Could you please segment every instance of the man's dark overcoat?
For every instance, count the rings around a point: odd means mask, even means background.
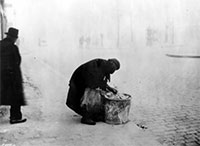
[[[69,108],[70,108],[77,113],[81,115],[83,114],[80,106],[82,97],[86,88],[96,89],[98,87],[104,90],[105,90],[107,86],[107,82],[110,78],[110,74],[107,73],[107,60],[101,59],[96,59],[92,60],[83,64],[76,69],[72,75],[72,76],[69,83],[69,89],[66,103]]]
[[[21,58],[18,47],[8,38],[6,38],[1,41],[0,42],[0,59],[1,63],[0,64],[1,75],[0,98],[0,105],[24,105],[26,104],[25,101],[23,89],[22,80],[22,75],[20,67],[21,59]]]

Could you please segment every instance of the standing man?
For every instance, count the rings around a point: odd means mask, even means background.
[[[111,80],[110,79],[110,74],[112,74],[117,70],[120,68],[120,64],[118,60],[116,59],[108,59],[108,60],[97,58],[99,59],[94,59],[83,64],[76,69],[72,75],[69,85],[69,89],[66,103],[68,107],[77,113],[82,116],[81,123],[92,125],[96,125],[96,121],[102,121],[102,118],[100,119],[96,117],[95,118],[93,113],[91,112],[96,110],[95,108],[99,103],[97,102],[101,100],[102,99],[99,99],[100,95],[97,95],[96,89],[100,89],[106,91],[112,91],[113,93],[117,93],[117,90],[111,87],[106,83]],[[104,118],[104,114],[100,116],[101,112],[101,111],[97,112],[99,116]]]
[[[21,58],[18,47],[15,44],[16,41],[18,37],[18,29],[14,28],[11,27],[6,34],[6,38],[0,41],[0,56],[1,61],[0,65],[1,73],[0,100],[0,105],[9,105],[11,106],[10,111],[10,123],[12,124],[25,122],[27,120],[22,118],[21,107],[21,106],[26,104],[23,90],[22,79],[22,75],[20,67],[21,62]]]

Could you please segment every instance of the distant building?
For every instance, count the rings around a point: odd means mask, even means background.
[[[4,32],[6,31],[6,27],[7,21],[4,9],[4,0],[0,0],[0,36],[2,40],[4,37]]]

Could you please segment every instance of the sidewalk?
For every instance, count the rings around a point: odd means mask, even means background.
[[[156,136],[153,136],[151,131],[145,130],[137,126],[134,120],[130,118],[130,122],[124,125],[111,125],[104,123],[100,122],[93,126],[85,125],[80,123],[80,119],[81,117],[77,115],[65,106],[66,95],[68,86],[66,80],[61,76],[45,64],[34,60],[28,60],[32,63],[32,68],[27,73],[25,65],[24,74],[25,78],[24,83],[25,87],[25,91],[28,102],[28,106],[23,107],[22,109],[24,117],[28,119],[26,123],[11,125],[9,123],[9,113],[5,116],[0,118],[1,125],[0,128],[0,146],[160,146],[161,144],[156,140]]]
[[[7,121],[1,126],[0,135],[1,142],[0,143],[1,146],[5,145],[14,146],[74,146],[132,146],[158,146],[160,145],[155,139],[150,132],[144,131],[136,126],[132,121],[125,125],[120,125],[116,126],[103,123],[99,123],[95,126],[91,126],[85,125],[79,123],[79,117],[73,117],[73,115],[66,114],[64,119],[57,121],[46,121],[48,120],[36,121],[30,120],[23,124],[13,125],[9,125]]]

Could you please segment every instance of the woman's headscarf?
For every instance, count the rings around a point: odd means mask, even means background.
[[[117,71],[120,67],[120,63],[117,59],[113,58],[112,59],[108,59],[108,61],[112,63],[115,67],[115,68]]]

